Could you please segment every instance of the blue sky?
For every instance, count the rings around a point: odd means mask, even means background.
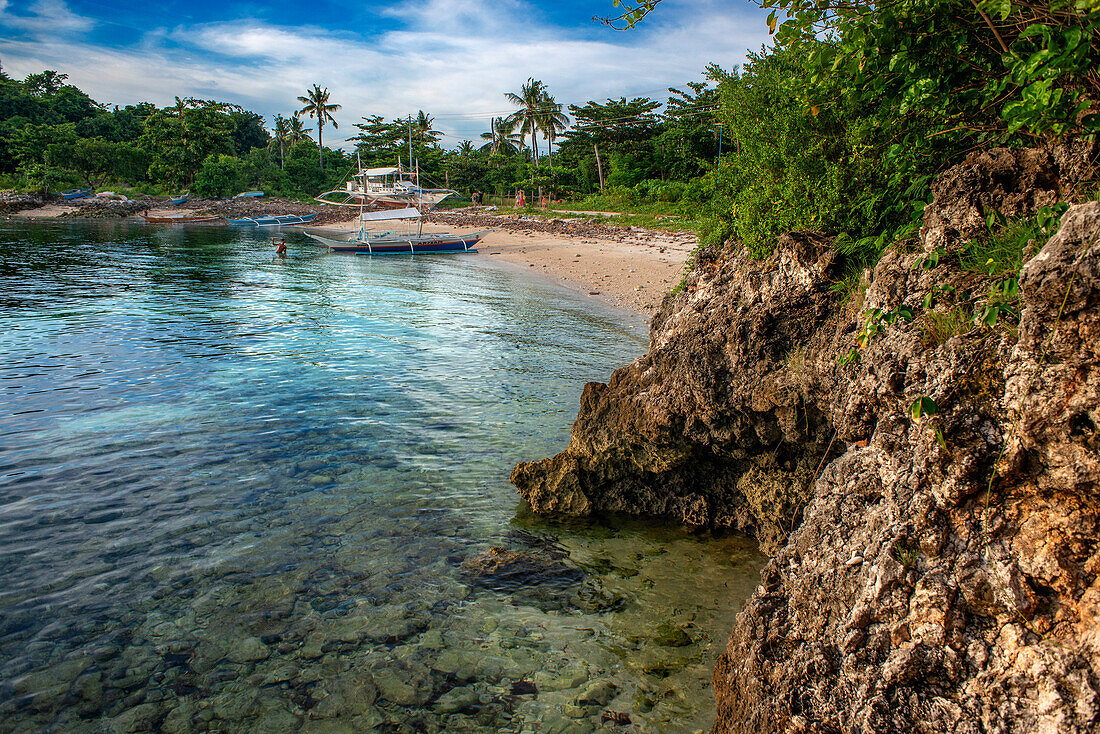
[[[614,14],[611,0],[428,0],[252,2],[201,0],[0,0],[0,59],[6,72],[17,78],[48,67],[69,74],[71,81],[100,101],[122,105],[143,101],[167,105],[175,95],[211,98],[239,104],[267,116],[294,111],[297,96],[315,82],[330,89],[332,100],[344,106],[336,115],[340,130],[326,129],[326,144],[337,144],[357,131],[351,125],[370,113],[397,118],[422,109],[435,116],[446,148],[487,131],[490,118],[510,111],[502,93],[517,90],[529,76],[541,79],[564,105],[621,96],[667,97],[666,88],[697,79],[708,62],[727,68],[742,63],[746,52],[767,43],[765,13],[748,0],[667,0],[636,30],[618,33],[592,21],[592,16]]]

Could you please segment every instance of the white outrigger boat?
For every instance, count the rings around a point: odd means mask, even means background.
[[[447,233],[423,234],[422,229],[423,215],[421,210],[414,206],[394,211],[360,212],[360,229],[355,237],[344,240],[334,239],[307,232],[308,236],[326,245],[334,252],[347,252],[366,255],[475,252],[478,243],[489,230],[463,235]],[[380,232],[369,232],[366,227],[367,222],[400,221],[407,223],[406,232],[396,233],[392,231]],[[417,223],[416,232],[412,231],[411,223],[414,219]]]
[[[398,167],[362,169],[345,183],[345,188],[327,191],[314,198],[318,202],[332,205],[353,207],[368,206],[383,208],[406,208],[412,206],[431,209],[448,197],[461,195],[456,191],[448,189],[424,189],[415,181],[413,173],[404,172]]]

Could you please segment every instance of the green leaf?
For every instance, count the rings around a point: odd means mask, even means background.
[[[925,415],[935,415],[938,411],[938,406],[929,396],[920,396],[913,401],[909,408],[910,415],[915,419],[919,419]]]

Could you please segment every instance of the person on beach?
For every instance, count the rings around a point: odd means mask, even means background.
[[[525,191],[521,189],[517,191],[515,199],[515,208],[523,208],[526,206],[525,195]]]

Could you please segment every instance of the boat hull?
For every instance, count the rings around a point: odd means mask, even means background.
[[[402,239],[393,238],[377,239],[372,241],[352,240],[344,241],[331,239],[308,233],[310,237],[326,245],[334,252],[370,255],[395,255],[457,253],[477,253],[476,247],[485,233],[480,232],[468,235],[425,236]]]
[[[263,227],[286,226],[310,223],[316,217],[316,213],[307,215],[289,215],[234,219],[227,219],[228,224],[239,226],[252,226]]]
[[[64,200],[73,200],[90,196],[92,193],[92,189],[79,189],[77,190],[71,190],[60,193]]]
[[[141,215],[147,224],[180,224],[207,223],[219,221],[221,217],[214,216],[204,217],[162,217]]]

